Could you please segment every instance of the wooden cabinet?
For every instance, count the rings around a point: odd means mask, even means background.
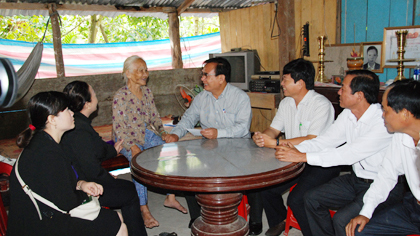
[[[339,101],[339,97],[338,92],[340,88],[340,87],[315,86],[315,91],[323,95],[330,100],[334,108],[335,112],[335,119],[340,114],[343,109],[343,108],[340,107]],[[384,88],[381,88],[379,92],[378,98],[378,102],[381,103],[382,101],[382,97],[385,90]]]
[[[251,132],[260,131],[261,132],[270,127],[270,125],[276,113],[279,104],[281,99],[281,93],[266,93],[250,92],[246,92],[250,98],[252,110],[252,120],[250,130]]]
[[[343,108],[340,107],[339,100],[338,89],[339,91],[340,87],[326,87],[316,86],[315,89],[316,92],[323,95],[330,100],[334,108],[335,112],[335,118],[340,114],[343,109]]]

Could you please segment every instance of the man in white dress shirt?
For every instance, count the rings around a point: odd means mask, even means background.
[[[291,144],[279,147],[276,153],[276,158],[283,161],[306,162],[311,165],[326,167],[341,165],[352,165],[352,174],[342,175],[335,178],[327,183],[308,191],[304,196],[305,206],[310,227],[313,235],[337,235],[342,236],[346,235],[345,227],[350,220],[358,214],[363,204],[361,200],[376,176],[392,137],[387,131],[383,122],[381,106],[377,101],[379,90],[379,79],[375,73],[366,70],[349,71],[343,81],[342,87],[339,91],[341,107],[345,108],[326,132],[314,139],[303,142],[295,147]],[[397,184],[387,200],[380,207],[395,203],[402,198],[403,184]],[[332,220],[329,209],[338,209]]]
[[[383,96],[382,105],[385,124],[389,132],[395,132],[390,148],[388,150],[378,174],[363,199],[364,204],[359,216],[353,218],[346,227],[347,236],[360,235],[405,235],[420,234],[420,191],[420,148],[418,145],[420,137],[420,82],[409,80],[395,82],[387,90]],[[398,176],[405,174],[411,192],[407,192],[402,203],[397,204],[381,211],[374,212],[376,207],[387,198],[388,194],[398,181]],[[360,225],[356,231],[357,225]]]
[[[277,112],[269,128],[262,133],[256,131],[253,136],[253,140],[258,146],[274,148],[281,143],[290,142],[295,145],[301,143],[302,141],[312,139],[321,134],[334,122],[334,109],[330,101],[322,95],[314,92],[314,84],[315,70],[313,64],[309,61],[302,59],[297,59],[290,62],[284,66],[283,73],[282,87],[285,97],[280,104]],[[263,205],[270,229],[266,233],[267,236],[275,236],[281,234],[285,228],[285,221],[287,214],[287,210],[283,203],[282,195],[295,184],[298,183],[288,197],[287,204],[292,210],[300,226],[301,230],[305,236],[311,235],[311,233],[303,204],[303,194],[310,189],[325,183],[333,178],[338,176],[341,169],[340,167],[325,168],[314,166],[306,166],[302,174],[298,177],[286,182],[261,191]],[[281,133],[285,134],[286,139],[279,139],[278,137]],[[248,201],[251,202],[253,195],[248,194]],[[255,222],[250,219],[250,230]],[[317,179],[312,177],[317,175]]]

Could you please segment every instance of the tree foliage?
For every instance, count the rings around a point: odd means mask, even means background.
[[[126,15],[120,15],[112,18],[108,17],[102,17],[101,23],[104,29],[107,38],[109,42],[127,42],[165,39],[169,38],[169,27],[168,20],[148,16],[146,17],[134,17]],[[44,16],[14,16],[10,17],[4,16],[0,16],[0,38],[13,40],[17,40],[31,42],[39,42],[43,37],[48,18]],[[78,43],[88,43],[91,24],[91,16],[69,15],[63,15],[61,18],[61,32],[63,44]],[[180,36],[182,37],[199,35],[217,32],[219,32],[219,21],[218,17],[208,18],[186,17],[180,17]],[[51,24],[49,24],[46,33],[44,42],[48,43],[52,43],[52,33]],[[100,43],[105,43],[104,36],[98,31],[95,42]]]

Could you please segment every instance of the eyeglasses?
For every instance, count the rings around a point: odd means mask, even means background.
[[[202,72],[201,75],[201,77],[207,77],[212,75],[216,75],[217,74],[213,74]]]

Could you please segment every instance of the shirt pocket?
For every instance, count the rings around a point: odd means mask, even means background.
[[[225,127],[232,127],[234,125],[235,121],[236,114],[232,113],[223,113],[223,119],[224,121],[222,125]]]
[[[308,135],[308,131],[310,127],[311,123],[310,121],[302,121],[300,124],[300,132],[301,136],[306,136]]]

